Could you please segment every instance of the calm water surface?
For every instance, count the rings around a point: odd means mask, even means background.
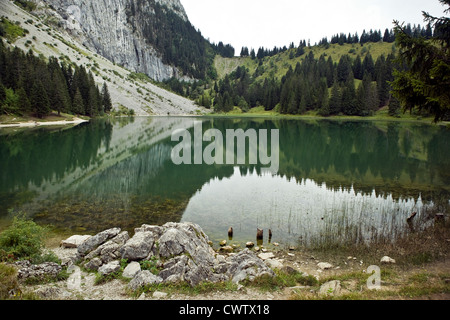
[[[230,225],[234,230],[233,242],[255,241],[257,227],[265,230],[264,242],[268,242],[268,229],[273,230],[272,242],[309,245],[351,242],[371,242],[396,237],[431,224],[430,213],[448,210],[450,195],[450,130],[439,126],[398,122],[328,121],[210,118],[137,117],[132,119],[98,120],[72,128],[43,128],[17,132],[0,129],[0,220],[7,221],[14,212],[24,212],[40,223],[53,225],[70,233],[91,233],[118,226],[131,231],[142,224],[163,224],[169,221],[191,221],[199,224],[213,241],[225,239]],[[267,173],[261,165],[174,165],[170,153],[178,142],[171,142],[171,134],[177,129],[186,129],[193,133],[194,121],[202,121],[203,132],[214,127],[224,133],[228,129],[279,129],[279,169],[277,174]],[[405,221],[414,212],[418,213],[411,227]]]

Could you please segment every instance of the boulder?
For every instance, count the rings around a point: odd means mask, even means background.
[[[116,236],[106,242],[102,244],[92,251],[88,253],[85,257],[86,260],[94,259],[95,258],[99,258],[101,261],[100,265],[108,263],[114,260],[119,260],[121,257],[120,249],[126,242],[129,238],[128,231],[123,231]]]
[[[141,271],[141,268],[139,263],[135,261],[133,261],[127,265],[123,271],[122,276],[126,278],[132,279],[137,273]]]
[[[123,259],[127,259],[133,261],[141,260],[148,257],[152,249],[155,242],[155,237],[152,231],[145,231],[143,232],[138,232],[130,239],[123,245],[120,251]]]
[[[60,246],[64,248],[76,248],[85,241],[91,237],[91,235],[74,235],[66,239],[61,241]]]
[[[100,258],[96,257],[89,261],[84,265],[86,269],[91,270],[98,270],[98,269],[102,264],[102,260]]]
[[[150,271],[146,270],[142,270],[137,273],[134,278],[130,281],[128,285],[129,289],[133,290],[133,291],[138,289],[141,287],[152,284],[157,284],[162,282],[162,280],[160,277],[153,274]]]
[[[98,268],[98,272],[102,275],[106,275],[119,271],[121,267],[119,261],[115,260],[116,261],[112,261]]]
[[[230,265],[227,273],[231,278],[232,282],[236,283],[243,280],[247,279],[251,281],[260,276],[267,275],[273,276],[275,275],[272,269],[271,269],[254,253],[247,248],[233,256],[229,257],[229,261]]]
[[[335,280],[324,283],[321,287],[320,286],[319,293],[320,295],[324,295],[328,296],[335,295],[339,295],[341,291],[341,287],[340,282],[341,281]]]
[[[78,246],[78,254],[82,255],[83,256],[105,242],[105,241],[114,237],[122,230],[119,228],[112,228],[107,230],[106,230],[99,233],[94,236],[90,237],[85,241]]]

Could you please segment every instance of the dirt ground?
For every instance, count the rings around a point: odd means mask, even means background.
[[[142,294],[138,297],[133,297],[127,290],[125,281],[117,279],[100,284],[95,284],[95,274],[79,270],[81,282],[77,288],[71,287],[68,280],[52,283],[29,286],[23,289],[37,293],[40,299],[47,300],[175,300],[233,300],[237,301],[256,300],[266,300],[319,299],[317,287],[302,286],[286,287],[272,291],[263,290],[257,287],[238,286],[238,290],[219,290],[215,292],[201,293],[195,295],[162,291]],[[319,280],[338,278],[348,275],[342,283],[342,294],[362,292],[364,288],[350,275],[365,272],[370,264],[357,257],[345,256],[339,256],[333,257],[332,261],[323,261],[309,253],[293,250],[280,250],[271,251],[275,257],[269,260],[277,262],[279,267],[284,268],[288,267],[314,277]],[[445,275],[450,278],[450,262],[447,260],[435,262],[421,266],[407,268],[391,265],[386,267],[397,274],[395,282],[391,278],[385,279],[381,278],[381,290],[395,291],[400,287],[408,285],[408,279],[417,274]],[[443,293],[434,293],[410,298],[416,300],[450,300],[449,285],[450,279],[445,278],[446,288]],[[64,249],[57,247],[50,249],[62,259],[73,254],[76,249]],[[393,294],[383,298],[374,298],[384,300],[408,300],[403,296]],[[317,266],[321,262],[331,263],[332,267],[328,269],[322,269]]]

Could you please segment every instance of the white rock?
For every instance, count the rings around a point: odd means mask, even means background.
[[[396,263],[395,259],[393,259],[387,256],[383,256],[385,257],[382,257],[380,261],[381,263],[390,264],[394,264]]]
[[[265,261],[266,265],[272,269],[281,269],[283,266],[282,262],[280,260],[276,259],[268,259],[266,260]]]
[[[124,270],[122,276],[126,278],[132,279],[140,270],[141,272],[141,268],[139,263],[135,261],[131,262],[131,264],[130,262]]]
[[[153,294],[153,298],[157,299],[161,299],[166,298],[168,294],[164,292],[156,291]]]
[[[333,266],[329,263],[325,262],[321,262],[316,265],[322,270],[324,270],[331,269]]]
[[[103,275],[105,275],[116,272],[119,270],[120,270],[120,265],[119,261],[115,260],[107,264],[100,267],[99,266],[98,272]]]
[[[66,239],[61,241],[60,246],[64,248],[76,248],[83,242],[91,237],[91,235],[74,235]]]
[[[260,253],[258,256],[260,259],[265,260],[270,259],[275,257],[275,255],[271,252],[262,252],[264,253]]]

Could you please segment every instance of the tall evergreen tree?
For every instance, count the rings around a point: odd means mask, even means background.
[[[104,110],[104,112],[108,113],[109,112],[112,110],[112,103],[109,91],[106,83],[105,81],[102,87],[102,102]]]
[[[434,27],[435,33],[431,39],[427,41],[424,37],[416,38],[412,37],[406,26],[402,25],[397,21],[395,22],[396,42],[399,49],[399,62],[406,66],[405,70],[398,69],[394,71],[395,78],[392,84],[393,88],[393,93],[405,109],[413,110],[416,106],[419,110],[425,110],[435,116],[435,122],[450,119],[450,52],[449,48],[450,42],[450,17],[436,18],[424,12],[424,20]],[[450,13],[450,0],[439,0],[443,5],[447,6],[445,13]]]
[[[42,118],[50,113],[50,104],[46,89],[40,80],[36,80],[38,81],[35,81],[31,91],[31,95],[30,98],[33,112],[40,118]]]
[[[335,115],[341,112],[342,110],[342,98],[340,88],[336,80],[332,88],[331,92],[331,96],[329,102],[329,114],[331,115]]]
[[[85,112],[85,107],[83,98],[79,89],[77,87],[72,104],[72,112],[79,115],[83,115]]]

